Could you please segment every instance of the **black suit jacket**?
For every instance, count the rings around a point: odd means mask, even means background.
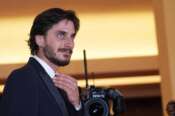
[[[34,58],[30,58],[27,64],[23,67],[12,72],[8,78],[3,92],[0,104],[0,116],[83,116],[83,107],[80,111],[76,111],[73,105],[69,102],[65,92],[62,90],[56,88],[53,83],[51,79],[45,71],[41,66]]]

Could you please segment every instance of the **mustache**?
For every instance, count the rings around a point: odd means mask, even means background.
[[[73,50],[69,48],[60,48],[59,47],[58,52],[60,51],[61,52],[70,52],[68,53],[72,54]]]

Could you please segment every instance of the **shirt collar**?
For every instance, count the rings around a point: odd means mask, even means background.
[[[54,78],[55,76],[55,72],[45,61],[38,57],[39,56],[33,55],[35,56],[30,56],[32,57],[39,62],[46,72],[51,78]]]

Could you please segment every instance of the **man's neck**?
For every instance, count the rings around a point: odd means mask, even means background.
[[[47,58],[41,55],[37,54],[36,56],[40,58],[41,59],[46,63],[56,72],[57,72],[57,70],[58,66],[49,61]]]

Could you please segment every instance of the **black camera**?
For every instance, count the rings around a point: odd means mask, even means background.
[[[90,86],[90,88],[86,89],[82,92],[82,99],[84,104],[85,110],[85,116],[111,116],[110,112],[110,108],[111,104],[109,103],[112,103],[112,107],[114,115],[115,116],[120,116],[121,113],[125,111],[125,106],[123,97],[119,91],[111,88],[106,89],[102,88],[98,88],[94,86]]]
[[[80,89],[81,98],[83,101],[85,112],[85,116],[111,116],[110,113],[110,108],[111,104],[109,103],[112,103],[112,108],[114,115],[114,116],[118,116],[125,111],[125,106],[124,99],[122,95],[118,90],[111,88],[106,88],[108,89],[103,88],[99,88],[94,86],[89,86],[88,83],[87,63],[86,58],[86,54],[85,50],[83,51],[84,55],[84,67],[85,75],[84,75],[86,82],[86,88],[83,90]]]

